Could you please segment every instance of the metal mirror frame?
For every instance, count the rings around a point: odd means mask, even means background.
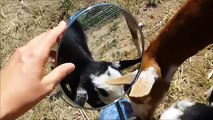
[[[137,21],[130,12],[124,9],[119,6],[112,4],[106,3],[103,3],[99,4],[85,8],[80,10],[75,13],[73,14],[75,15],[70,16],[67,22],[67,28],[74,23],[75,20],[77,20],[77,18],[86,12],[91,10],[97,7],[112,6],[116,7],[122,12],[125,18],[127,17],[124,15],[128,15],[128,17],[132,17],[131,18],[137,25],[139,31],[141,43],[141,49],[142,47],[141,56],[142,58],[144,51],[144,36],[142,32],[142,30],[140,26],[138,26],[138,22]],[[77,104],[71,100],[70,99],[63,90],[60,82],[59,88],[62,93],[61,98],[69,105],[75,108],[85,109],[90,110],[99,110],[109,106],[115,103],[121,99],[128,93],[129,93],[132,87],[132,86],[136,81],[141,73],[141,70],[139,69],[141,65],[141,61],[140,63],[137,74],[135,76],[132,83],[131,82],[130,86],[126,92],[117,99],[115,100],[111,103],[107,105],[100,107],[95,108],[93,107],[89,108],[81,106]],[[57,47],[56,56],[56,65],[54,66],[57,66],[58,51],[60,47],[61,42],[59,42]]]

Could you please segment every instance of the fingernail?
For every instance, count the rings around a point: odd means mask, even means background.
[[[57,25],[60,26],[64,24],[66,24],[66,22],[64,21],[62,21]]]
[[[70,71],[70,72],[74,70],[75,69],[75,65],[72,63],[65,63],[67,67]]]

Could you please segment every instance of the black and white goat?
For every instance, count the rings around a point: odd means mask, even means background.
[[[213,87],[212,87],[211,91],[210,91],[208,100],[210,105],[208,105],[201,103],[195,103],[188,101],[185,100],[181,101],[175,103],[162,114],[160,120],[213,120]]]
[[[105,82],[107,81],[121,76],[120,70],[124,69],[128,67],[136,64],[140,62],[141,58],[133,60],[127,60],[114,62],[98,61],[94,61],[88,48],[87,43],[87,39],[81,25],[78,21],[75,21],[65,32],[62,37],[60,48],[58,52],[58,56],[57,63],[59,65],[63,63],[70,62],[74,63],[76,67],[74,72],[67,76],[61,83],[61,87],[71,100],[83,107],[86,102],[93,107],[100,107],[112,102],[116,99],[120,97],[124,92],[124,85],[110,85]]]

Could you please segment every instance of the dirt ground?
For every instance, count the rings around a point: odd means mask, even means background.
[[[20,47],[27,43],[33,37],[55,26],[60,20],[64,20],[75,11],[83,7],[101,2],[108,2],[122,5],[124,7],[130,10],[137,19],[137,20],[145,25],[144,29],[145,41],[147,47],[149,42],[155,37],[163,26],[185,2],[185,0],[161,0],[156,7],[147,7],[148,0],[137,0],[133,1],[125,0],[114,0],[110,1],[98,0],[80,0],[76,1],[62,0],[36,0],[38,1],[30,0],[1,0],[0,3],[0,64],[2,68],[8,60],[16,48]],[[187,99],[192,101],[206,103],[206,92],[213,83],[213,76],[210,74],[213,70],[213,45],[210,45],[192,57],[185,61],[183,65],[180,66],[173,79],[169,92],[161,105],[157,109],[155,116],[158,120],[160,114],[169,106],[176,101]],[[57,99],[53,101],[49,101],[49,96],[48,96],[25,114],[18,119],[21,120],[53,119],[62,120],[82,120],[87,118],[83,114],[81,109],[73,108],[65,103],[62,99]],[[98,111],[92,110],[85,110],[85,113],[89,119],[98,119]],[[47,68],[47,72],[51,69]]]

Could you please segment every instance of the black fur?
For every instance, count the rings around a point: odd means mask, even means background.
[[[161,120],[167,119],[176,120],[213,120],[213,106],[211,106],[201,103],[195,103],[187,101],[179,101],[175,103],[170,107],[170,108],[163,113],[160,119]]]
[[[180,120],[213,120],[213,107],[203,104],[199,103],[195,103],[193,106],[189,107],[188,107],[183,111],[183,115],[181,117],[180,115]]]
[[[213,104],[213,89],[212,87],[211,91],[208,92],[210,92],[208,97],[208,101],[210,105]]]

